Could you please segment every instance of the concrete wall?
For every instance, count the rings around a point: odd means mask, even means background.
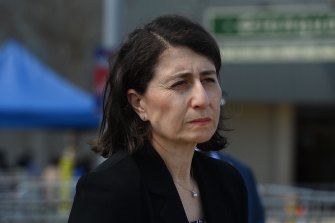
[[[229,118],[226,123],[227,127],[234,130],[228,133],[228,137],[230,144],[226,151],[238,158],[252,168],[259,182],[268,183],[292,183],[293,177],[294,137],[294,128],[293,124],[294,114],[294,109],[289,105],[269,105],[259,104],[237,103],[228,103],[226,107],[226,113]]]

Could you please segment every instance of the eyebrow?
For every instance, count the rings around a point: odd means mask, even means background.
[[[217,74],[216,70],[205,70],[201,72],[200,75],[203,76],[214,74],[216,75]]]
[[[184,78],[190,75],[192,75],[192,73],[188,72],[178,72],[180,73],[171,74],[173,75],[168,78],[167,77],[167,81],[170,81],[176,78]],[[204,70],[200,72],[200,76],[206,76],[215,74],[216,76],[216,70],[208,69],[210,70]]]

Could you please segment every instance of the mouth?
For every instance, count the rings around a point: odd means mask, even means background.
[[[195,119],[190,121],[190,123],[194,124],[198,124],[203,125],[208,123],[212,120],[210,118],[206,117],[205,118],[201,118]]]

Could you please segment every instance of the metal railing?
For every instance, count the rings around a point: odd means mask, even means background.
[[[297,187],[281,185],[274,185],[268,184],[268,185],[259,185],[260,192],[265,210],[267,222],[272,223],[284,223],[288,222],[292,223],[296,222],[297,223],[335,223],[335,191],[313,189],[302,187]]]
[[[66,223],[68,218],[74,195],[77,178],[71,181],[49,180],[44,180],[40,178],[33,178],[22,175],[14,175],[8,176],[0,175],[0,223]],[[260,184],[258,188],[262,199],[265,210],[267,223],[335,223],[335,190],[323,190],[311,189],[304,187],[296,187],[283,185],[265,184]]]
[[[44,180],[37,178],[33,179],[23,176],[0,176],[0,223],[7,223],[66,223],[72,203],[75,189],[76,180],[63,182],[58,180],[53,182]]]

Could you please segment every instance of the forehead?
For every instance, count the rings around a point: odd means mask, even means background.
[[[180,72],[188,72],[193,73],[200,72],[204,70],[215,70],[214,63],[206,57],[197,53],[190,49],[186,47],[168,47],[159,57],[154,71],[155,75],[153,76],[159,75],[166,74],[164,75],[172,74]]]

